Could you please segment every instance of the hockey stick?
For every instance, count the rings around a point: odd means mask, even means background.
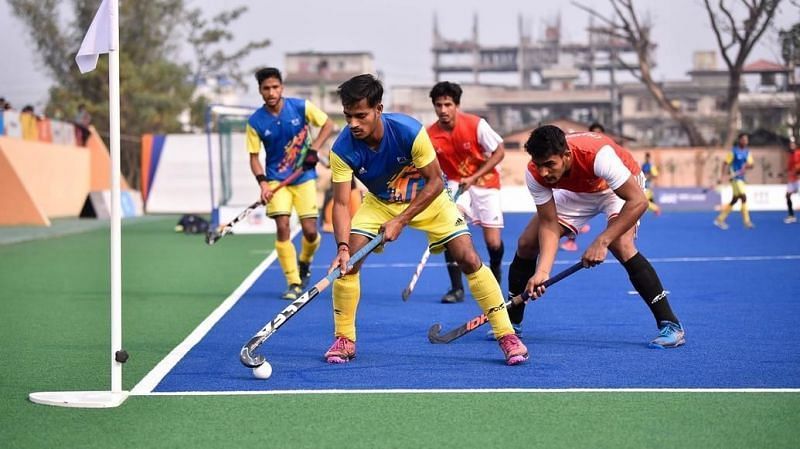
[[[230,232],[236,224],[243,220],[248,216],[256,209],[265,204],[260,200],[253,203],[241,212],[232,220],[226,224],[218,226],[216,230],[209,230],[206,235],[205,241],[207,245],[212,245]],[[281,189],[295,180],[304,172],[302,168],[296,170],[288,177],[279,184],[273,191],[273,193]]]
[[[428,336],[429,341],[434,344],[444,344],[449,343],[476,329],[486,323],[489,320],[485,314],[480,315],[471,319],[464,324],[444,334],[440,334],[442,327],[438,322],[429,328]],[[548,287],[556,283],[583,268],[582,262],[578,262],[544,282],[543,286]],[[522,295],[519,295],[505,302],[505,307],[511,307],[526,302],[530,299],[526,290]]]
[[[311,289],[307,291],[279,313],[276,317],[253,336],[242,348],[240,352],[240,359],[241,363],[250,368],[255,368],[262,365],[266,360],[264,356],[259,354],[255,354],[256,350],[287,321],[309,302],[328,287],[334,280],[340,276],[341,268],[336,268],[324,278],[316,283]],[[349,262],[351,266],[361,260],[383,242],[383,234],[379,234],[371,240],[351,257]]]
[[[409,283],[402,293],[402,298],[404,302],[407,301],[414,289],[422,273],[431,254],[430,248],[427,247],[421,258]],[[459,198],[464,191],[460,185],[453,198],[454,203]]]

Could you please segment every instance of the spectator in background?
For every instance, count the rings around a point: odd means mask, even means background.
[[[789,147],[790,153],[788,158],[787,171],[787,184],[786,199],[788,215],[784,220],[784,223],[789,224],[798,222],[795,216],[791,196],[800,190],[800,149],[798,149],[794,138],[790,138]]]
[[[78,134],[79,140],[78,144],[84,147],[86,143],[90,134],[89,126],[91,125],[91,116],[86,109],[84,104],[79,104],[74,120],[74,124],[78,129]]]
[[[39,141],[38,119],[34,113],[34,108],[30,105],[26,105],[22,110],[20,116],[20,123],[22,131],[22,138],[25,140]]]

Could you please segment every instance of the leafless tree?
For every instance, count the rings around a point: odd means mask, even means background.
[[[767,29],[775,14],[781,0],[739,0],[740,5],[737,9],[731,5],[734,1],[717,0],[715,7],[710,0],[703,0],[723,59],[728,68],[729,80],[727,94],[728,114],[724,147],[730,147],[736,135],[740,108],[739,97],[742,86],[742,70],[749,55],[757,42]],[[744,18],[737,18],[739,8],[743,8]]]
[[[652,71],[653,63],[651,56],[651,52],[654,47],[650,33],[652,27],[648,20],[642,20],[633,7],[633,0],[609,0],[615,12],[615,18],[607,18],[594,9],[576,2],[574,4],[603,22],[606,26],[593,30],[613,38],[622,39],[629,43],[636,51],[638,63],[635,67],[618,58],[616,62],[630,71],[631,74],[644,84],[661,109],[665,111],[681,128],[688,135],[689,144],[693,146],[705,146],[706,142],[693,120],[681,110],[679,106],[668,97],[662,85],[654,80]]]

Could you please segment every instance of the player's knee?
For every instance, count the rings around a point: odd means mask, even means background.
[[[528,259],[533,259],[538,253],[538,241],[536,237],[529,237],[524,234],[518,239],[517,252],[521,257]]]
[[[458,265],[462,272],[466,274],[470,274],[475,272],[480,269],[482,263],[477,253],[473,250],[460,254],[456,261]]]

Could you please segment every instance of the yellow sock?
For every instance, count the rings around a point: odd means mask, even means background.
[[[488,318],[496,337],[498,338],[514,333],[499,284],[490,269],[483,264],[479,270],[471,274],[466,275],[467,282],[470,290],[473,296],[484,313]]]
[[[278,260],[286,278],[288,285],[295,284],[301,284],[296,257],[296,251],[291,240],[285,241],[276,241],[275,246],[278,257]]]
[[[356,313],[360,295],[360,273],[349,274],[335,280],[333,284],[333,300],[335,336],[343,336],[348,338],[353,341],[356,341],[356,330],[355,325]]]
[[[717,218],[717,221],[721,222],[725,221],[725,220],[731,211],[733,207],[729,204],[725,204],[722,208]]]
[[[744,224],[749,224],[751,223],[750,219],[749,210],[746,202],[741,203],[741,212]]]
[[[304,235],[301,240],[301,249],[299,259],[302,262],[310,264],[312,261],[314,255],[319,248],[321,244],[321,236],[319,232],[317,232],[317,238],[313,241],[307,241]]]

